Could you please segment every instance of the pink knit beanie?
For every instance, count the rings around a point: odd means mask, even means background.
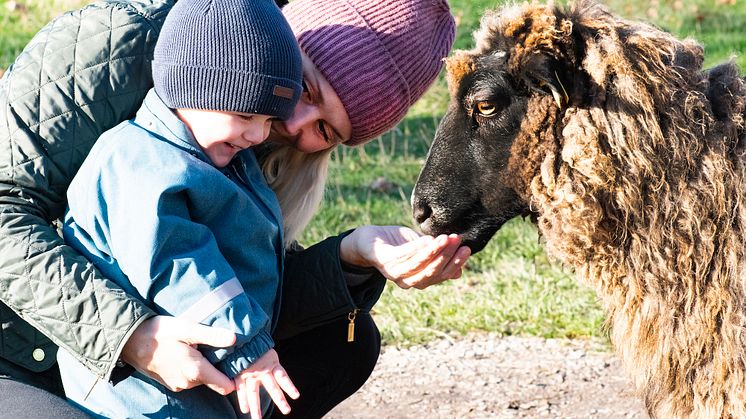
[[[345,144],[355,145],[367,142],[394,127],[406,114],[409,107],[420,98],[437,76],[453,43],[455,32],[455,23],[446,0],[295,0],[283,8],[283,13],[290,24],[302,49],[326,78],[339,96],[350,118],[352,126],[352,138]]]

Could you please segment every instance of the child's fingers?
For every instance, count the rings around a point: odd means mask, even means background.
[[[252,419],[261,419],[261,406],[259,398],[259,382],[253,379],[245,379],[240,377],[236,379],[236,389],[239,408],[243,414],[250,413]]]
[[[261,377],[262,384],[269,395],[274,402],[283,414],[287,415],[290,411],[290,407],[286,399],[282,390],[271,374],[263,374]]]
[[[259,393],[259,381],[251,380],[246,387],[246,397],[248,402],[249,410],[251,414],[251,419],[262,419],[261,409],[261,405]]]
[[[239,403],[239,407],[242,413],[249,413],[249,407],[246,392],[246,387],[245,380],[240,378],[236,378],[236,386],[237,398]]]
[[[276,367],[273,371],[273,375],[275,380],[279,384],[283,391],[289,395],[292,399],[296,399],[300,396],[299,392],[285,370],[285,369],[281,367]]]

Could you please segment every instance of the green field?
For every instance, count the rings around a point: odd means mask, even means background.
[[[392,285],[387,288],[374,313],[387,344],[404,345],[421,342],[443,335],[457,336],[470,331],[490,331],[505,334],[520,334],[550,337],[574,337],[603,336],[601,311],[592,292],[577,284],[572,273],[547,259],[535,228],[525,220],[513,220],[500,231],[483,252],[470,259],[464,278],[422,291],[399,289]],[[335,152],[324,206],[307,230],[302,241],[309,244],[327,236],[366,223],[411,225],[409,196],[439,119],[444,112],[448,101],[447,89],[442,78],[413,109],[399,127],[363,148],[341,149]],[[691,37],[705,44],[708,66],[735,56],[742,68],[746,68],[746,5],[743,0],[671,1],[609,0],[609,6],[625,16],[647,20],[682,37]],[[32,35],[50,18],[81,3],[76,0],[38,0],[32,3],[6,2],[0,13],[0,69],[6,68]],[[471,48],[471,33],[477,27],[482,11],[499,5],[497,1],[474,0],[450,0],[451,6],[459,24],[455,48]],[[393,187],[384,190],[372,189],[370,184],[379,177],[387,180]]]

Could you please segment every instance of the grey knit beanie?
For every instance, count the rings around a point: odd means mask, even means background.
[[[155,91],[169,108],[186,108],[270,115],[285,119],[291,116],[302,91],[302,66],[299,48],[292,31],[273,0],[179,0],[167,16],[155,47],[152,66]]]

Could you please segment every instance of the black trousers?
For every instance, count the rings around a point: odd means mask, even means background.
[[[66,402],[66,400],[46,390],[5,377],[0,378],[0,417],[18,419],[77,419],[90,418],[87,414],[75,408]]]
[[[347,319],[342,319],[276,343],[276,347],[281,363],[299,390],[300,396],[298,400],[288,398],[292,411],[287,417],[275,408],[271,418],[320,418],[359,389],[369,377],[378,359],[381,344],[379,331],[370,315],[360,313],[355,320],[355,342],[347,342]],[[35,386],[17,381],[26,377],[11,378],[0,375],[0,417],[19,419],[33,418],[77,419],[90,417],[69,404],[62,398],[37,386],[56,390],[61,388],[58,370],[54,368],[42,373],[34,374]]]
[[[320,418],[337,405],[357,391],[368,379],[378,359],[381,345],[380,334],[370,314],[358,314],[355,323],[355,342],[347,342],[348,319],[344,319],[322,326],[289,339],[276,342],[276,349],[281,363],[300,392],[300,397],[296,400],[287,398],[292,410],[287,417],[275,408],[271,418]]]

